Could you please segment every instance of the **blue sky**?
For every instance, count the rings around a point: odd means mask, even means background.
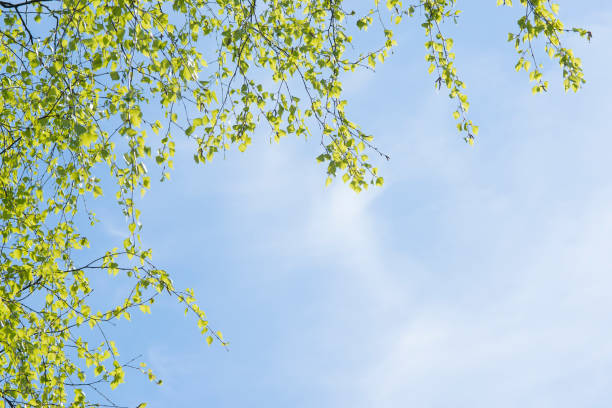
[[[157,303],[151,316],[137,316],[111,330],[124,357],[140,354],[165,382],[155,387],[131,372],[114,399],[133,406],[146,400],[148,407],[243,406],[291,407],[609,407],[612,403],[612,250],[612,159],[610,82],[612,5],[604,1],[561,2],[561,16],[569,23],[588,26],[594,33],[592,43],[570,42],[584,62],[587,84],[577,95],[563,93],[559,69],[546,60],[545,72],[552,85],[549,94],[532,96],[526,74],[514,72],[515,51],[505,40],[517,12],[473,1],[460,5],[464,12],[458,27],[448,27],[455,37],[458,69],[468,85],[473,120],[481,127],[476,146],[468,147],[454,128],[451,104],[444,92],[436,93],[426,72],[424,40],[416,19],[398,30],[399,46],[392,58],[373,74],[364,71],[345,81],[350,110],[392,160],[379,165],[386,186],[356,195],[338,180],[326,189],[324,168],[313,159],[319,154],[317,142],[289,138],[272,145],[264,134],[243,154],[236,151],[203,167],[194,165],[190,144],[179,142],[173,181],[158,185],[143,199],[144,242],[154,248],[154,262],[172,272],[177,287],[193,287],[212,324],[231,342],[229,352],[218,346],[207,347],[190,318],[172,300]],[[113,241],[126,226],[100,210],[106,240]],[[110,296],[119,296],[111,281],[106,282]]]

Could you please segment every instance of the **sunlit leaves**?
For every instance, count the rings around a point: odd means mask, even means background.
[[[371,135],[351,118],[342,77],[358,69],[374,70],[391,55],[396,42],[392,28],[417,15],[425,34],[427,68],[439,89],[445,89],[457,106],[452,114],[467,143],[473,144],[479,129],[468,118],[469,102],[455,64],[454,41],[443,33],[445,22],[456,22],[460,14],[453,0],[426,0],[407,5],[398,0],[374,1],[371,8],[359,14],[349,2],[322,0],[219,0],[213,3],[196,0],[146,0],[135,2],[100,0],[89,2],[36,2],[0,3],[3,40],[0,44],[0,184],[2,248],[0,252],[0,392],[9,405],[86,407],[95,404],[84,391],[86,384],[99,383],[114,388],[125,381],[125,370],[136,369],[160,385],[153,371],[132,365],[103,333],[109,322],[131,319],[134,311],[151,314],[156,296],[170,294],[193,316],[206,344],[228,345],[220,332],[211,329],[191,290],[177,291],[168,273],[152,265],[152,252],[142,246],[138,197],[152,187],[152,173],[163,181],[170,178],[179,136],[189,139],[195,162],[206,163],[234,149],[244,153],[262,131],[272,143],[291,135],[315,140],[322,146],[317,159],[326,173],[326,186],[336,177],[356,191],[384,183],[370,157],[388,159],[375,145]],[[584,83],[580,60],[562,45],[562,36],[569,31],[590,40],[591,32],[580,28],[566,29],[558,18],[559,7],[551,2],[522,0],[527,14],[518,21],[519,32],[508,37],[520,54],[515,69],[527,71],[537,93],[549,87],[532,52],[534,40],[543,39],[545,52],[562,66],[565,88],[576,90]],[[78,251],[90,245],[80,231],[83,221],[95,227],[100,221],[88,205],[92,199],[115,198],[126,223],[124,237],[90,263],[77,263]],[[124,298],[105,308],[92,307],[90,277],[92,273],[125,278],[132,286]],[[364,32],[379,39],[376,47],[365,50],[353,43],[353,35]],[[22,19],[26,4],[32,19]],[[497,5],[512,5],[510,0],[499,0]]]
[[[565,34],[569,32],[577,33],[582,37],[590,40],[592,36],[591,32],[582,28],[575,27],[567,29],[558,17],[559,11],[559,5],[550,1],[542,1],[520,0],[520,4],[525,7],[525,15],[518,19],[517,24],[519,31],[508,35],[508,41],[513,43],[520,58],[515,67],[517,71],[523,69],[528,72],[530,81],[535,83],[532,88],[533,93],[547,91],[549,85],[547,81],[543,80],[542,65],[537,62],[537,40],[543,40],[545,53],[552,59],[557,60],[562,69],[565,91],[571,90],[576,91],[585,83],[582,67],[581,60],[573,55],[572,50],[564,47],[562,41]],[[506,5],[511,6],[513,2],[505,1],[498,1],[498,5]]]

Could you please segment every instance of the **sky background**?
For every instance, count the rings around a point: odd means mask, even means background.
[[[325,168],[314,160],[320,151],[316,140],[288,138],[271,145],[265,131],[244,154],[235,151],[204,166],[194,165],[192,146],[179,140],[172,181],[155,186],[142,202],[145,245],[154,248],[154,263],[170,271],[177,287],[192,287],[214,328],[221,330],[230,342],[229,352],[217,345],[208,347],[191,318],[170,298],[156,304],[150,317],[134,313],[132,321],[110,329],[124,359],[140,354],[165,383],[157,387],[132,371],[112,396],[124,406],[147,402],[149,407],[498,407],[609,407],[612,403],[612,155],[610,80],[612,28],[612,6],[609,1],[561,1],[561,18],[569,24],[586,26],[594,32],[592,42],[568,41],[584,62],[587,85],[577,94],[564,93],[556,63],[543,60],[551,92],[533,97],[527,75],[513,71],[516,56],[506,37],[514,28],[518,8],[496,8],[494,2],[461,1],[463,13],[458,26],[447,29],[455,38],[458,70],[468,85],[472,118],[481,128],[474,148],[463,142],[450,115],[455,108],[444,91],[436,92],[427,70],[419,16],[398,28],[396,53],[373,74],[364,71],[344,80],[350,111],[392,161],[378,163],[386,185],[357,195],[339,180],[325,189]],[[126,226],[112,215],[117,209],[101,209],[99,239],[120,245]],[[101,289],[118,300],[123,293],[107,278]]]

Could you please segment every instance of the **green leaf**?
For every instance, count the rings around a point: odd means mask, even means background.
[[[80,145],[84,147],[88,147],[97,140],[97,135],[93,132],[91,132],[85,129],[86,130],[79,134]],[[81,125],[77,125],[78,128],[77,133],[79,133],[79,130],[84,129]]]
[[[103,195],[103,192],[100,186],[96,185],[93,188],[93,193],[94,197],[97,197]]]

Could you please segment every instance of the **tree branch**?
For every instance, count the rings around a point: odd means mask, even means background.
[[[20,3],[12,3],[4,1],[0,1],[0,7],[7,8],[12,8],[14,9],[32,4],[37,4],[39,3],[52,1],[54,0],[27,0]]]

